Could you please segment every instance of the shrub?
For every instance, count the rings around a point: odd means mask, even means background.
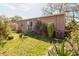
[[[72,21],[68,23],[67,26],[68,27],[71,29],[77,29],[78,27],[78,23],[76,21]]]
[[[42,23],[40,28],[41,34],[45,35],[46,37],[47,35],[47,25],[48,24]]]
[[[50,56],[54,55],[52,56],[72,56],[74,54],[70,51],[65,49],[64,42],[60,44],[61,45],[57,47],[54,43],[54,46],[51,51],[48,51],[48,55]]]
[[[78,22],[74,21],[72,21],[66,24],[65,37],[71,38],[69,37],[71,36],[70,33],[78,29],[79,25],[78,26]]]
[[[47,23],[42,23],[41,21],[37,21],[36,25],[35,26],[36,32],[42,35],[49,36],[47,37],[52,37],[54,34],[54,25],[51,23],[45,24]]]
[[[79,30],[74,30],[76,31],[71,32],[71,42],[75,45],[76,44],[79,51]]]
[[[48,23],[47,27],[48,33],[48,37],[52,37],[54,33],[54,27],[52,23]]]
[[[10,40],[14,38],[13,36],[9,35],[7,40]]]
[[[5,40],[1,42],[0,46],[3,47],[5,46],[3,45],[7,43],[7,40]]]
[[[64,35],[65,34],[64,36],[70,38],[71,38],[70,32],[71,34],[72,30],[65,30],[65,31]]]
[[[77,55],[79,55],[79,51],[78,53],[79,47],[79,30],[73,30],[70,34],[71,37],[69,38],[67,38],[67,40],[71,46],[72,48],[70,49],[72,49],[74,53],[72,54]]]
[[[23,35],[22,34],[21,32],[19,35],[19,36],[21,39]]]
[[[25,35],[28,31],[28,26],[26,25],[25,24],[23,28],[23,32]]]
[[[0,43],[7,38],[11,31],[10,23],[11,22],[7,20],[10,20],[8,18],[4,18],[0,17]]]
[[[22,33],[22,31],[21,30],[17,30],[16,33]]]
[[[41,34],[41,28],[42,22],[38,20],[35,26],[36,32],[39,34]]]

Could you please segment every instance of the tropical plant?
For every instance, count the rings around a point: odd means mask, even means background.
[[[54,27],[52,23],[48,23],[47,27],[48,33],[48,37],[52,37],[54,33]]]
[[[54,47],[51,52],[49,50],[48,52],[49,57],[50,56],[54,55],[52,56],[70,56],[74,54],[70,51],[65,49],[64,42],[60,44],[61,45],[57,47],[54,43]]]

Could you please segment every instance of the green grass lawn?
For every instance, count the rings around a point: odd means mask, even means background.
[[[3,47],[0,47],[0,55],[11,56],[39,56],[46,55],[47,51],[50,46],[50,43],[47,41],[43,41],[46,39],[42,40],[43,38],[38,39],[38,38],[33,37],[29,36],[25,36],[24,38],[19,38],[19,35],[15,33],[13,33],[14,37],[14,39],[10,40],[9,40],[5,43]]]

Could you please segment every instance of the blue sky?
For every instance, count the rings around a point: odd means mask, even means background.
[[[29,18],[38,17],[42,15],[42,8],[47,4],[39,3],[0,3],[0,15],[5,15],[10,17],[13,16],[17,16],[15,15],[20,16],[22,16],[24,18]]]

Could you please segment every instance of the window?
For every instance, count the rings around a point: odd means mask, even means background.
[[[30,26],[32,27],[32,22],[30,22]]]
[[[21,24],[21,28],[23,26],[22,22]]]
[[[28,29],[29,27],[29,31],[32,31],[32,22],[29,22]]]

